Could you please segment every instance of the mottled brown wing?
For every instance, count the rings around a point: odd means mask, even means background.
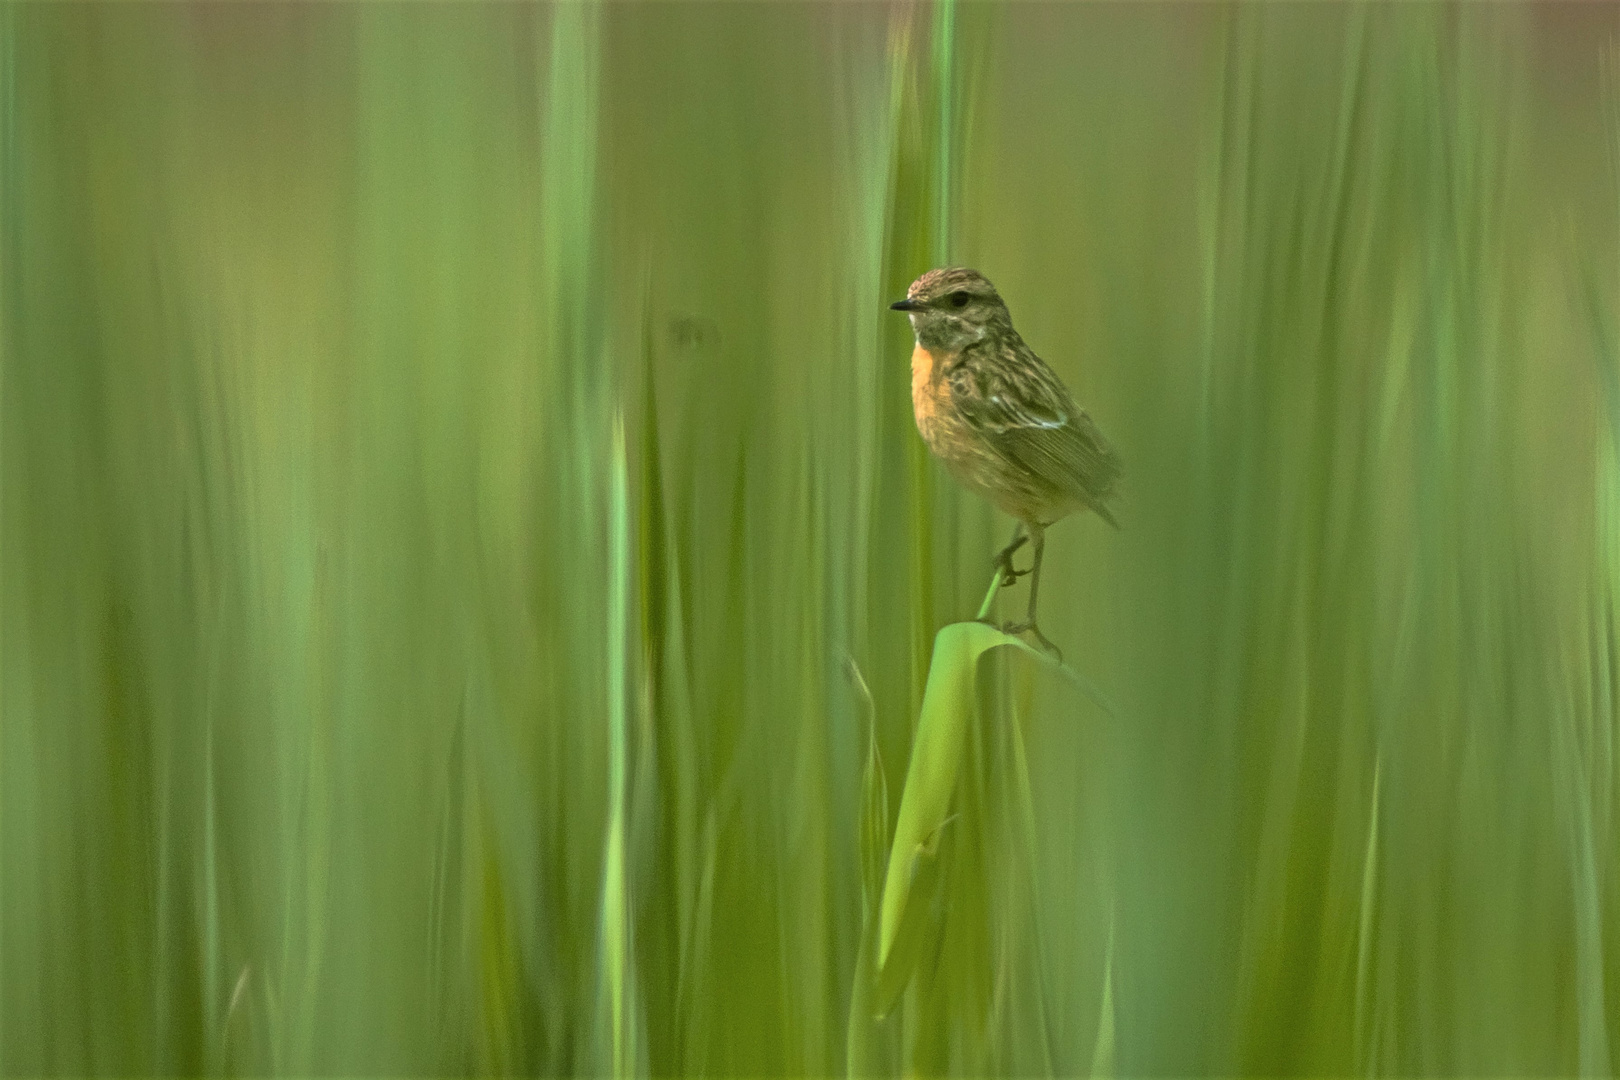
[[[1053,372],[1026,347],[1008,347],[995,356],[966,354],[950,374],[953,405],[1001,457],[1058,491],[1069,493],[1117,528],[1117,524],[1106,504],[1122,472],[1118,456],[1087,413],[1079,408]]]

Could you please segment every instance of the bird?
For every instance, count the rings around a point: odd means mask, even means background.
[[[1046,527],[1074,513],[1089,510],[1117,529],[1119,524],[1109,506],[1123,473],[1120,457],[1089,415],[1081,409],[1053,370],[1024,341],[1014,328],[1007,306],[990,281],[973,268],[950,266],[927,271],[910,285],[905,298],[888,305],[908,315],[916,342],[911,358],[911,394],[917,429],[929,450],[958,482],[1018,521],[1011,540],[992,560],[1003,587],[1026,575],[1031,577],[1026,620],[1000,626],[1008,634],[1032,633],[1043,649],[1061,659],[1061,653],[1039,630],[1036,613]],[[1014,570],[1013,555],[1029,541],[1034,561],[1028,570]]]

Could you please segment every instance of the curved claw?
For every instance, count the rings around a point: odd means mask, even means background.
[[[1017,635],[1026,632],[1031,632],[1041,648],[1060,663],[1062,662],[1062,653],[1055,644],[1046,638],[1035,622],[1015,623],[1008,622],[1000,627],[1003,633],[1010,635]]]
[[[1012,555],[1028,541],[1028,536],[1020,536],[997,554],[993,561],[993,568],[1001,571],[1000,586],[1009,587],[1015,584],[1018,577],[1029,575],[1032,570],[1017,570],[1012,563]]]

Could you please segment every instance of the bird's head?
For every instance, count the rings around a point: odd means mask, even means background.
[[[931,351],[955,352],[982,339],[995,329],[1011,330],[1010,316],[1004,303],[990,282],[975,270],[963,267],[945,267],[928,271],[912,283],[905,298],[890,305],[891,309],[906,312],[910,319],[917,342]]]

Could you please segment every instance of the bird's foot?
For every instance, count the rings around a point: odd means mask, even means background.
[[[1001,575],[1000,582],[1001,587],[1009,587],[1015,584],[1018,577],[1027,575],[1032,571],[1015,569],[1012,560],[1012,555],[1028,542],[1028,536],[1021,536],[996,554],[993,563],[993,568],[1000,571]]]
[[[1058,662],[1062,663],[1062,654],[1056,645],[1044,636],[1034,621],[1020,623],[1006,623],[1000,627],[1001,631],[1006,634],[1015,636],[1027,632],[1031,632],[1040,647]]]

